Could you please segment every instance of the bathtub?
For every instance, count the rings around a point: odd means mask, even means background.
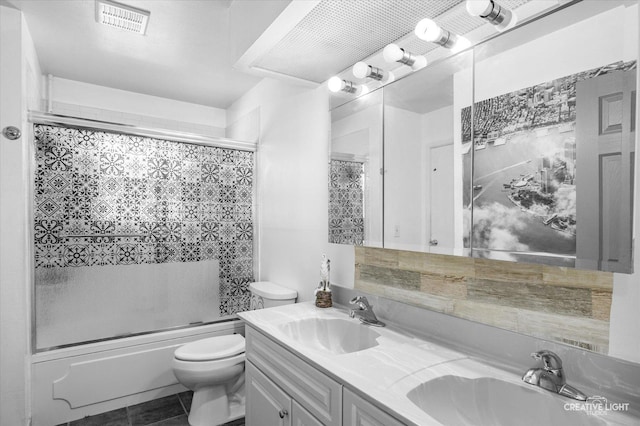
[[[237,333],[244,335],[244,325],[240,320],[235,319],[215,323],[99,342],[38,353],[31,356],[32,378],[32,426],[53,426],[85,417],[181,392],[186,390],[174,377],[171,366],[174,351],[179,346],[189,342],[213,336]]]

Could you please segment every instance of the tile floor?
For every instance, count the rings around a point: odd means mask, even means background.
[[[178,394],[127,407],[62,424],[57,426],[190,426],[187,420],[192,398],[193,392],[184,392]],[[224,424],[224,426],[245,426],[244,418]]]

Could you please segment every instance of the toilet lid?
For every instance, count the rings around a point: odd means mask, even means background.
[[[268,281],[263,281],[261,282],[256,282],[250,283],[249,289],[252,293],[265,298],[275,300],[282,300],[295,299],[297,296],[297,291],[289,289]]]
[[[220,359],[240,354],[245,351],[245,340],[243,336],[239,334],[212,337],[189,343],[178,348],[175,352],[175,358],[186,361],[204,361]]]

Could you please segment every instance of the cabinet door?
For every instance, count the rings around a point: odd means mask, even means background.
[[[343,426],[403,426],[404,424],[367,401],[356,395],[351,391],[345,387],[343,390]]]
[[[294,400],[292,400],[292,417],[291,415],[292,422],[292,426],[323,426],[323,424],[310,413]]]
[[[342,388],[340,384],[284,348],[274,341],[247,325],[245,334],[247,359],[262,372],[266,374],[272,381],[326,426],[342,426]]]
[[[246,426],[291,426],[291,417],[290,413],[292,412],[291,398],[286,394],[262,373],[250,362],[246,362],[246,409],[245,420]]]

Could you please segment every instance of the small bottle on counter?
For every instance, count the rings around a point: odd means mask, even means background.
[[[320,275],[321,277],[319,285],[315,291],[316,300],[315,305],[321,308],[327,308],[332,306],[332,301],[330,283],[330,260],[323,253],[320,271]]]

